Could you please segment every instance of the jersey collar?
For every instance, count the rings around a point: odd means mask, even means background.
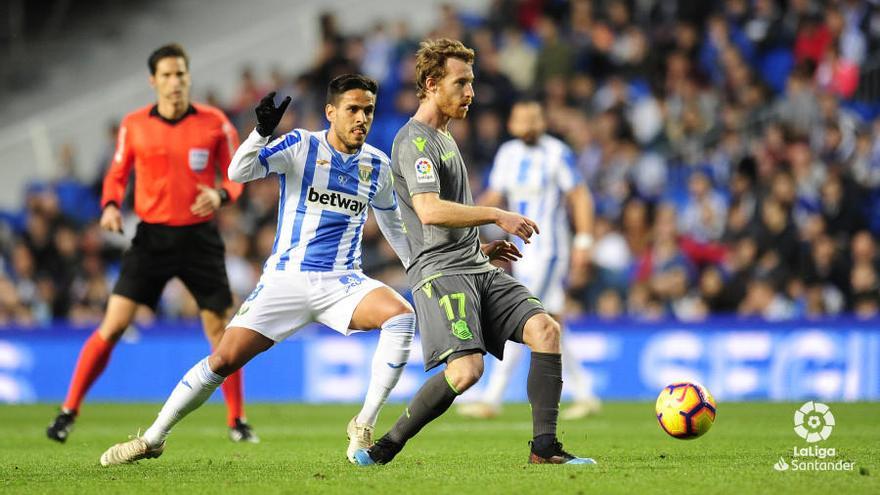
[[[323,139],[326,145],[331,152],[334,158],[346,167],[349,167],[352,163],[356,162],[360,154],[364,147],[359,148],[356,153],[350,155],[347,159],[337,150],[330,144],[327,136],[330,130],[323,130]]]
[[[187,109],[181,117],[177,119],[168,119],[162,116],[158,111],[158,104],[155,104],[150,110],[149,115],[152,117],[156,117],[168,124],[173,126],[179,123],[184,120],[187,116],[197,114],[197,111],[194,106],[190,104]]]

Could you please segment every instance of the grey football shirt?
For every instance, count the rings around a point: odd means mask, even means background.
[[[413,260],[407,271],[410,282],[414,287],[422,280],[437,275],[443,275],[486,272],[495,269],[480,249],[479,235],[477,227],[456,228],[423,225],[413,208],[412,196],[419,193],[436,192],[441,199],[467,205],[474,205],[466,168],[460,152],[453,138],[447,134],[411,118],[399,131],[394,140],[391,159],[396,191],[399,201]]]

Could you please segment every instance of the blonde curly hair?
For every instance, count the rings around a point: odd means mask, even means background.
[[[437,80],[442,79],[446,73],[446,60],[450,58],[459,59],[469,64],[473,64],[475,59],[475,53],[473,49],[466,47],[461,41],[445,38],[433,40],[426,40],[420,43],[420,47],[416,54],[416,73],[417,95],[420,100],[425,98],[427,92],[426,83],[427,78],[431,77]]]

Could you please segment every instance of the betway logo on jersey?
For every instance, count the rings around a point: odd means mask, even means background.
[[[366,207],[366,202],[354,196],[336,191],[330,191],[310,186],[307,193],[307,204],[313,206],[351,216],[357,216],[363,213]]]

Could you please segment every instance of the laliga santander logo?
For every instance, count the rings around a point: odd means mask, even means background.
[[[820,447],[816,445],[809,445],[808,447],[793,447],[790,461],[782,456],[772,467],[777,471],[781,472],[790,470],[795,471],[854,471],[856,462],[843,458],[839,458],[835,447]],[[835,425],[835,418],[826,404],[812,401],[808,401],[795,411],[794,418],[794,432],[810,444],[815,444],[829,438]]]
[[[809,443],[815,443],[827,439],[831,434],[835,423],[835,419],[829,408],[826,404],[812,401],[808,401],[795,411],[794,418],[794,430],[797,435],[804,439]]]
[[[416,168],[417,172],[421,175],[427,175],[431,173],[432,169],[430,160],[425,159],[421,159],[416,162]]]

